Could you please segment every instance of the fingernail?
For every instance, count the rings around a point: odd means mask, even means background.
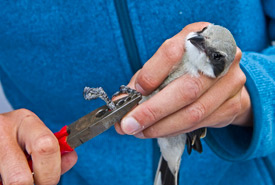
[[[123,131],[127,134],[133,135],[142,130],[142,129],[141,125],[137,122],[137,120],[132,117],[128,117],[124,118],[121,122],[121,127]]]
[[[145,90],[137,83],[135,86],[136,90],[142,94],[145,94]]]
[[[141,139],[144,139],[145,137],[143,133],[144,132],[140,132],[134,135],[134,136]]]

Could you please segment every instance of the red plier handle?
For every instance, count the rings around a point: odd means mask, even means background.
[[[61,155],[65,154],[66,153],[70,152],[74,150],[67,142],[67,136],[69,135],[68,131],[67,127],[68,129],[68,126],[64,126],[59,132],[54,133],[54,134],[58,140],[60,147]]]

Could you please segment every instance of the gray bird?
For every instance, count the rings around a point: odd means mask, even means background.
[[[223,76],[228,70],[235,57],[236,51],[236,43],[230,31],[223,27],[216,25],[210,24],[202,30],[198,32],[192,32],[187,35],[185,42],[186,51],[181,62],[175,68],[157,90],[156,90],[150,95],[143,98],[143,101],[147,100],[177,78],[187,73],[195,77],[199,77],[199,73],[212,78],[217,78]],[[200,139],[206,136],[206,128],[201,128],[189,133],[183,134],[173,137],[158,138],[158,143],[160,147],[161,155],[158,168],[157,170],[154,185],[178,185],[178,176],[182,155],[186,144],[189,155],[193,149],[201,153],[202,151],[202,145]]]

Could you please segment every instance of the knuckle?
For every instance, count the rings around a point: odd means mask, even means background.
[[[180,95],[183,99],[185,101],[193,102],[195,100],[199,97],[199,94],[202,88],[202,85],[200,80],[198,79],[189,78],[185,80],[184,80],[182,85],[180,85],[179,91]]]
[[[31,111],[27,109],[23,108],[20,108],[22,109],[19,109],[15,111],[17,113],[15,114],[22,115],[23,117],[34,116],[36,115]]]
[[[151,123],[155,122],[156,120],[157,122],[157,118],[158,116],[157,115],[159,114],[157,110],[151,106],[149,105],[145,105],[144,109],[142,109],[142,112],[143,118],[147,118],[145,119],[147,120]]]
[[[232,99],[230,105],[229,104],[232,114],[233,115],[238,115],[238,114],[241,110],[242,109],[241,102],[239,98],[236,97]]]
[[[141,73],[139,76],[138,81],[139,85],[141,85],[144,90],[148,89],[151,90],[155,88],[159,85],[159,82],[150,75],[150,73]]]
[[[235,82],[235,86],[237,87],[241,87],[245,84],[246,80],[246,76],[245,75],[241,69],[239,69],[239,71],[235,74],[233,78]]]
[[[22,123],[23,120],[27,118],[37,118],[37,117],[34,113],[27,109],[21,108],[23,109],[18,109],[10,112],[8,113],[0,114],[0,128],[1,126],[5,127],[9,126],[14,128],[16,128],[11,125],[15,125],[21,123]]]
[[[235,60],[240,61],[242,56],[242,52],[238,46],[237,48],[236,55],[235,56]]]
[[[20,172],[13,171],[11,174],[10,172],[7,182],[5,182],[5,184],[12,185],[30,185],[34,184],[33,179],[31,174],[27,175],[26,173],[20,171]]]
[[[164,55],[168,60],[170,62],[173,64],[181,60],[183,55],[184,48],[183,45],[179,44],[180,43],[176,40],[172,38],[173,39],[167,39],[163,44],[163,53]]]
[[[150,126],[152,127],[147,128],[143,133],[146,138],[156,138],[160,136],[159,134],[159,130],[154,128],[154,126]]]
[[[203,119],[204,115],[205,115],[206,109],[204,105],[200,103],[196,103],[196,105],[195,105],[189,109],[189,118],[192,125],[193,125],[199,122]]]
[[[52,177],[48,177],[40,180],[40,184],[41,184],[45,185],[43,184],[48,185],[53,185],[58,184],[58,183],[60,179],[59,175],[58,177],[54,177],[50,176]]]
[[[239,77],[238,77],[241,84],[244,85],[246,81],[246,77],[244,73],[242,71],[239,73]]]
[[[28,119],[34,119],[38,118],[36,115],[36,114],[29,110],[24,108],[22,108],[15,111],[15,115],[19,120],[20,118],[22,124],[23,120]]]
[[[34,143],[33,147],[33,151],[41,155],[50,155],[58,152],[59,150],[59,145],[57,140],[54,136],[50,134],[45,134],[47,135],[39,136]]]

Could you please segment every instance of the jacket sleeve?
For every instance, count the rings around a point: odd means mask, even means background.
[[[208,129],[208,134],[206,141],[215,153],[227,160],[235,161],[252,159],[253,158],[265,156],[275,151],[275,74],[275,47],[273,45],[261,53],[244,52],[241,62],[241,67],[247,78],[246,87],[250,95],[253,112],[253,128],[242,127],[230,125],[224,128],[215,129],[213,128]]]
[[[217,155],[226,160],[237,161],[247,160],[259,157],[263,157],[275,152],[275,73],[275,46],[269,46],[269,47],[260,53],[252,52],[243,52],[243,54],[240,65],[247,78],[246,84],[245,84],[250,96],[253,112],[253,128],[242,127],[230,125],[224,128],[209,128],[206,140],[207,143]],[[263,3],[264,8],[269,21],[268,27],[270,38],[274,45],[275,35],[275,0],[264,0]]]

